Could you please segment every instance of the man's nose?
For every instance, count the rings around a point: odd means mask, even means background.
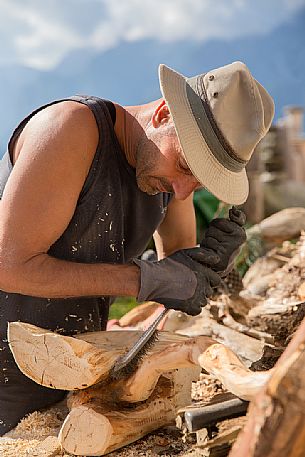
[[[175,194],[175,198],[178,200],[185,200],[199,185],[198,181],[193,177],[191,177],[187,176],[187,177],[174,181],[172,184],[173,189]]]

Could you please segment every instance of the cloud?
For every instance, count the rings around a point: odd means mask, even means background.
[[[122,41],[133,41],[145,39],[154,39],[162,41],[187,40],[195,40],[206,41],[213,38],[231,39],[238,36],[242,36],[263,34],[289,19],[301,8],[305,6],[305,0],[223,0],[141,0],[43,0],[0,0],[0,66],[17,63],[40,69],[52,69],[73,49],[92,49],[104,50],[112,48]]]

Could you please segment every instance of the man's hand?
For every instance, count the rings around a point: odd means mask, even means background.
[[[160,261],[154,262],[135,259],[134,262],[141,268],[141,284],[139,293],[137,299],[139,301],[154,300],[163,304],[167,308],[179,310],[191,315],[196,315],[201,312],[201,308],[207,304],[207,299],[213,294],[213,288],[217,287],[221,281],[219,275],[206,266],[194,260],[188,255],[189,249],[185,249],[179,251]],[[207,251],[204,264],[213,263],[218,259],[214,253],[210,254]]]
[[[209,264],[213,270],[218,272],[221,277],[225,277],[232,269],[234,265],[234,259],[238,254],[242,245],[246,240],[246,234],[243,226],[245,222],[245,216],[243,212],[234,207],[229,212],[229,219],[221,218],[212,220],[205,232],[203,240],[200,244],[200,248],[193,248],[189,253],[192,259],[202,263],[206,263],[207,254],[214,255],[216,260],[214,264],[210,261]]]

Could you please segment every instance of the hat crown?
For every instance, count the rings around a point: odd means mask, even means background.
[[[237,157],[245,161],[249,161],[256,145],[265,135],[269,129],[274,115],[274,107],[273,100],[266,91],[253,77],[245,64],[241,62],[236,62],[227,65],[200,76],[202,78],[208,101],[216,123],[222,134],[233,150]]]

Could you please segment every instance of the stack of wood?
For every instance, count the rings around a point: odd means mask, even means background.
[[[126,379],[114,381],[109,378],[109,373],[115,361],[139,336],[139,331],[124,331],[88,333],[72,337],[63,336],[25,323],[16,322],[9,325],[9,336],[10,346],[18,365],[22,372],[43,386],[73,391],[68,398],[69,413],[60,431],[59,440],[65,450],[76,455],[102,455],[132,442],[149,432],[174,421],[178,410],[191,403],[191,382],[198,379],[202,367],[208,369],[212,366],[216,373],[225,370],[226,381],[231,390],[246,399],[250,399],[265,383],[270,373],[250,372],[234,353],[224,346],[205,336],[199,336],[192,338],[162,331],[158,340],[133,375]]]
[[[39,384],[52,388],[70,390],[68,404],[70,411],[59,433],[59,442],[64,449],[73,455],[103,455],[134,441],[151,431],[173,422],[179,410],[180,426],[185,422],[185,417],[198,417],[197,412],[190,412],[192,382],[198,380],[202,369],[218,378],[228,390],[238,398],[233,398],[235,407],[245,412],[245,404],[238,399],[253,401],[250,407],[249,422],[239,440],[241,446],[233,447],[232,456],[288,457],[305,455],[304,413],[305,371],[304,361],[305,323],[299,325],[304,316],[305,236],[301,233],[305,226],[305,208],[291,208],[270,217],[251,230],[250,236],[259,236],[270,248],[266,255],[251,266],[244,279],[244,290],[239,294],[222,294],[215,296],[199,316],[191,317],[173,310],[162,323],[159,339],[130,378],[114,381],[108,375],[116,359],[129,348],[152,318],[160,311],[160,304],[149,303],[135,309],[113,326],[114,331],[91,333],[67,337],[20,322],[10,323],[8,336],[12,352],[21,371]],[[227,430],[225,435],[232,445],[240,428],[235,427],[234,431]],[[197,429],[199,445],[206,446],[204,426],[200,434]],[[229,404],[227,398],[218,401],[223,411]],[[296,244],[286,243],[293,238],[299,239]],[[290,414],[295,419],[289,422]],[[202,415],[208,410],[203,408]]]

